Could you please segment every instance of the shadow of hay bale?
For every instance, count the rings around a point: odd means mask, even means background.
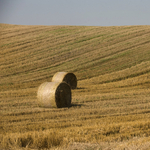
[[[71,104],[70,108],[71,107],[80,107],[84,105],[82,104]]]

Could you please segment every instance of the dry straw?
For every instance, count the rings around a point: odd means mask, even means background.
[[[38,101],[40,106],[45,107],[56,107],[60,108],[65,107],[70,107],[71,105],[71,89],[69,85],[67,83],[63,82],[59,83],[60,82],[45,82],[41,84],[38,89],[37,96]]]
[[[53,82],[62,82],[63,81],[70,85],[71,89],[76,89],[77,87],[77,80],[76,76],[72,73],[62,72],[58,72],[53,76],[52,81]]]

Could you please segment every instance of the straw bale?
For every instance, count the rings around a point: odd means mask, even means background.
[[[45,82],[41,84],[38,89],[37,96],[38,102],[40,106],[45,107],[55,107],[59,108],[66,107],[70,107],[71,105],[71,89],[69,85],[65,82]]]
[[[53,82],[62,82],[63,81],[70,85],[71,89],[76,89],[77,87],[77,80],[76,76],[72,73],[64,72],[58,72],[53,76],[52,81]]]

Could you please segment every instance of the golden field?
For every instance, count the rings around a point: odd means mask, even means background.
[[[109,149],[150,149],[150,26],[117,26],[107,27],[85,26],[28,26],[0,24],[0,117],[0,148],[7,149],[67,149],[82,149]],[[50,82],[54,74],[60,71],[72,72],[77,76],[78,82],[77,89],[72,90],[72,106],[69,108],[43,108],[38,106],[37,99],[37,88],[44,82]]]

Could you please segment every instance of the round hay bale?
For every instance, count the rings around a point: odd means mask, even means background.
[[[38,101],[40,106],[45,107],[56,107],[60,108],[65,107],[70,107],[71,105],[71,89],[69,85],[67,83],[63,82],[59,83],[60,82],[45,82],[41,84],[38,89],[37,96]]]
[[[62,72],[58,72],[53,76],[52,81],[53,82],[62,82],[63,81],[70,85],[71,89],[76,89],[77,87],[77,80],[76,76],[72,73]]]

